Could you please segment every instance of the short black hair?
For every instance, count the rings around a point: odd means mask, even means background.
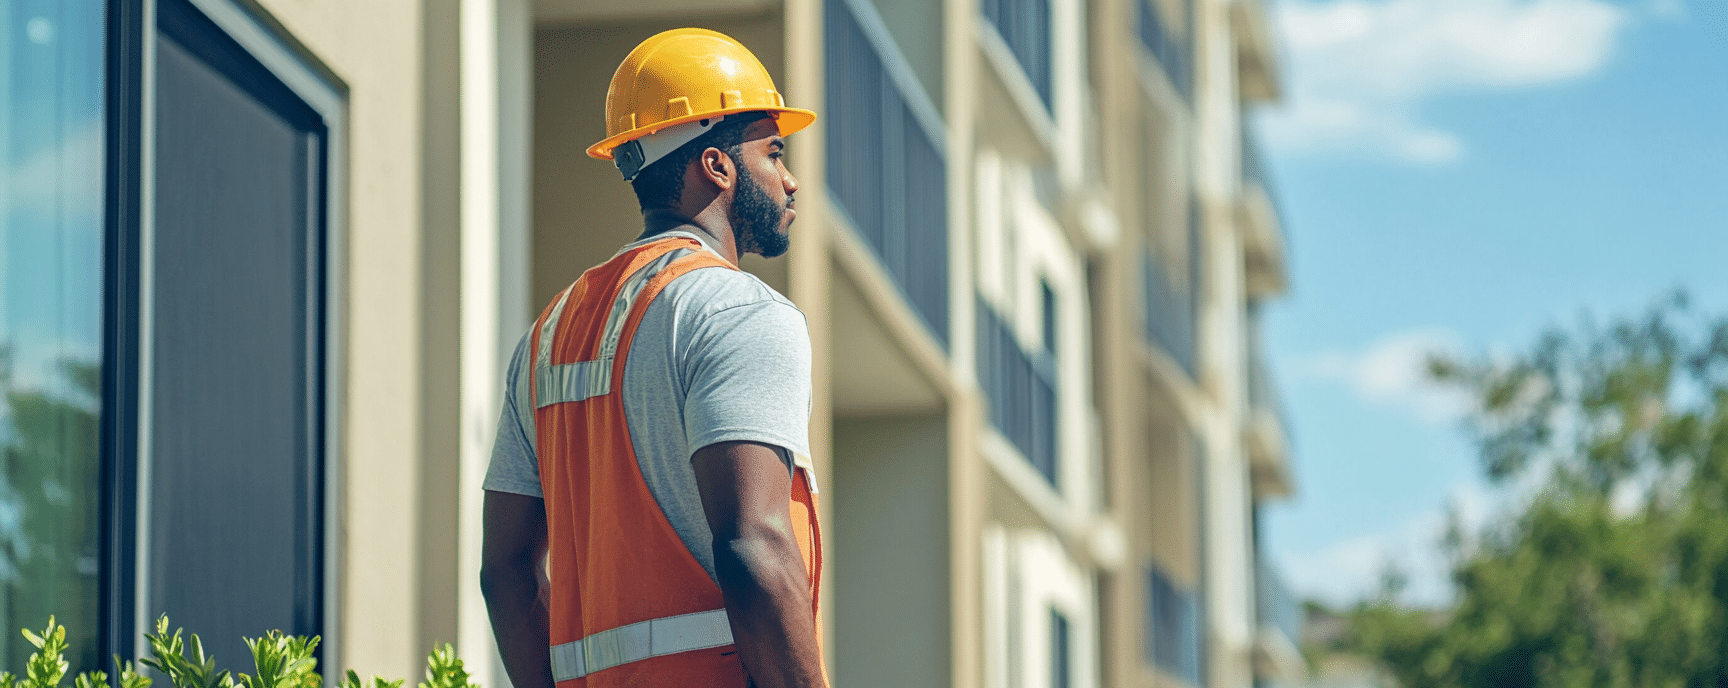
[[[769,117],[768,112],[752,111],[727,116],[708,131],[640,170],[631,183],[642,210],[674,206],[680,201],[684,187],[684,177],[689,164],[705,149],[711,147],[723,150],[736,161],[740,155],[746,129],[756,121]]]

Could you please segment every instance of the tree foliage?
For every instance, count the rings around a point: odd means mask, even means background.
[[[11,378],[13,346],[0,343],[0,619],[39,619],[54,615],[74,627],[65,649],[72,671],[100,668],[95,632],[99,619],[93,593],[97,582],[99,502],[95,490],[82,488],[98,484],[98,402],[101,392],[99,367],[87,361],[67,359],[58,362],[58,375],[24,385]],[[19,667],[38,649],[17,635],[0,634],[0,666]]]
[[[1381,660],[1405,688],[1498,687],[1728,687],[1728,318],[1709,319],[1691,312],[1683,295],[1675,295],[1638,316],[1550,331],[1518,355],[1435,358],[1429,368],[1435,380],[1465,392],[1474,403],[1465,423],[1479,446],[1484,471],[1491,481],[1509,487],[1519,506],[1475,533],[1455,525],[1447,538],[1457,595],[1454,608],[1436,611],[1403,608],[1390,593],[1351,611],[1347,646]]]
[[[320,688],[323,679],[318,670],[316,650],[321,638],[286,634],[273,630],[258,638],[242,638],[252,655],[256,674],[235,673],[218,667],[215,658],[206,654],[198,634],[185,635],[182,628],[168,634],[169,620],[165,615],[158,618],[154,633],[144,634],[151,654],[138,662],[165,677],[172,688]],[[22,635],[36,649],[27,660],[25,675],[21,678],[8,671],[0,672],[0,688],[61,688],[70,666],[67,660],[67,629],[50,616],[47,627],[40,634],[24,628]],[[418,684],[418,688],[478,688],[450,644],[435,647],[427,658],[426,680]],[[112,686],[105,671],[85,670],[74,677],[74,688],[151,688],[154,680],[140,672],[134,663],[115,656],[118,682]],[[363,682],[355,671],[348,670],[341,688],[401,688],[405,681],[371,677],[371,682]]]

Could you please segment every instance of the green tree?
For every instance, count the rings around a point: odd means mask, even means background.
[[[98,568],[98,403],[100,396],[100,369],[95,363],[64,358],[46,380],[20,386],[13,378],[13,348],[0,344],[0,621],[10,622],[58,616],[78,630],[67,638],[69,659],[74,672],[101,667],[96,640],[98,621],[95,597]],[[16,634],[0,634],[0,667],[22,667],[38,648]]]
[[[1691,312],[1683,295],[1675,295],[1641,316],[1548,331],[1527,351],[1510,356],[1436,357],[1429,366],[1434,379],[1468,393],[1474,404],[1465,424],[1476,439],[1487,478],[1509,488],[1520,506],[1474,533],[1455,526],[1446,539],[1458,596],[1454,608],[1438,611],[1403,608],[1390,593],[1352,609],[1345,646],[1380,660],[1404,687],[1728,687],[1728,318],[1707,318]]]

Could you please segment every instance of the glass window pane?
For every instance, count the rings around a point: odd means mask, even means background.
[[[51,613],[67,628],[72,672],[98,668],[98,476],[97,443],[101,353],[103,141],[102,90],[104,4],[98,0],[0,0],[0,446],[5,454],[0,462],[0,664],[19,672],[32,648],[16,630],[21,627],[41,628]]]

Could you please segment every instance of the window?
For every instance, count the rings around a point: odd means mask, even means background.
[[[1201,684],[1202,634],[1200,599],[1195,592],[1181,588],[1156,566],[1150,566],[1147,575],[1147,638],[1149,643],[1148,654],[1153,664],[1193,685]]]
[[[1162,258],[1146,250],[1141,256],[1141,272],[1143,323],[1148,339],[1157,345],[1192,378],[1197,376],[1196,345],[1196,305],[1192,289],[1186,289]]]
[[[1032,465],[1054,487],[1059,488],[1056,433],[1056,387],[1053,357],[1029,353],[1021,344],[1012,327],[987,301],[980,297],[976,299],[977,353],[978,376],[988,405],[988,417],[991,423]]]
[[[148,219],[147,295],[140,310],[151,324],[140,362],[148,380],[141,422],[149,431],[139,453],[149,481],[140,487],[146,509],[141,598],[148,618],[164,613],[206,639],[208,649],[220,656],[248,656],[239,638],[273,628],[305,634],[323,633],[324,193],[328,130],[323,117],[213,20],[188,0],[158,0],[153,128],[153,216]]]
[[[16,631],[19,627],[41,628],[51,613],[68,628],[71,670],[106,668],[100,646],[100,514],[98,428],[101,421],[103,218],[103,3],[98,0],[16,0],[0,4],[0,167],[0,435],[0,630],[0,663],[18,673],[34,648]]]
[[[1052,15],[1051,0],[982,0],[982,14],[1002,39],[1021,66],[1047,110],[1052,105],[1053,81],[1053,64],[1051,23]]]
[[[1052,356],[1056,353],[1058,332],[1057,321],[1057,306],[1055,294],[1048,281],[1041,279],[1040,283],[1043,344],[1046,353]]]
[[[1159,9],[1159,0],[1136,0],[1138,32],[1142,45],[1152,54],[1179,95],[1186,99],[1191,97],[1193,77],[1193,47],[1191,37],[1185,32],[1179,35],[1171,31]],[[1193,12],[1192,1],[1188,0],[1183,3],[1185,17],[1191,17]]]
[[[1051,684],[1052,688],[1070,688],[1072,674],[1069,623],[1067,617],[1057,610],[1051,609],[1051,661],[1052,675]]]
[[[948,342],[948,261],[946,157],[943,150],[941,121],[868,3],[830,0],[825,4],[826,118],[828,184],[841,214],[874,251],[884,269],[942,346]]]
[[[327,490],[327,281],[333,134],[340,131],[341,96],[235,0],[158,0],[153,4],[88,0],[11,0],[0,7],[0,416],[0,626],[40,628],[51,613],[68,628],[70,671],[111,670],[110,655],[132,656],[139,632],[160,612],[206,639],[211,653],[232,658],[249,655],[239,638],[272,629],[323,634]],[[34,648],[10,630],[0,643],[0,663],[16,670]]]

